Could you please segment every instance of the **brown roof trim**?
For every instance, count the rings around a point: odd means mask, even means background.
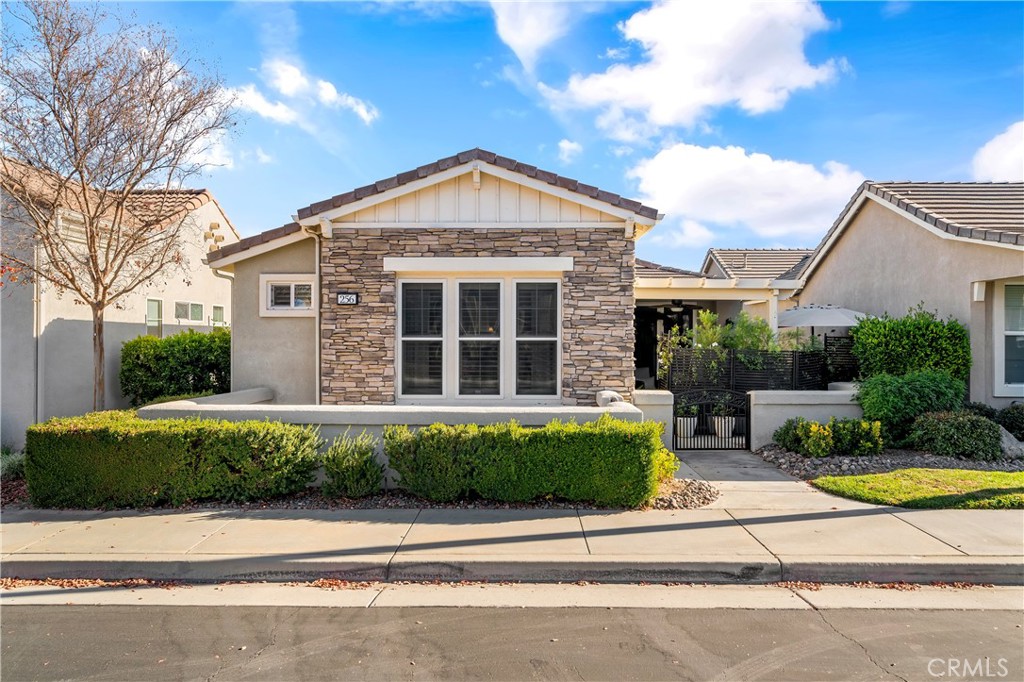
[[[702,278],[708,277],[701,273],[663,265],[637,258],[635,261],[635,273],[637,277],[679,277]]]
[[[301,227],[298,223],[292,222],[277,228],[271,229],[220,248],[207,254],[207,261],[211,263],[229,256],[301,231]]]
[[[658,211],[641,203],[551,172],[542,170],[534,166],[478,148],[474,148],[376,182],[335,196],[299,209],[297,215],[300,220],[305,219],[328,210],[340,207],[430,176],[453,167],[476,161],[482,161],[568,191],[583,195],[613,206],[625,209],[644,217],[654,220],[658,219]]]

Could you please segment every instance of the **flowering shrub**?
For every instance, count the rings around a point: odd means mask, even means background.
[[[850,455],[857,456],[877,454],[882,450],[881,424],[877,421],[869,421],[861,419],[831,419],[824,424],[799,417],[787,420],[774,434],[774,440],[781,447],[808,457],[818,457]]]

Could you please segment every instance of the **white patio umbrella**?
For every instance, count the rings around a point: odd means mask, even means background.
[[[870,316],[864,313],[829,305],[808,304],[810,305],[800,306],[778,313],[778,327],[850,327],[855,326],[859,320]]]

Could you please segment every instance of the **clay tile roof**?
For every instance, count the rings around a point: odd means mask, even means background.
[[[271,241],[299,232],[302,228],[298,223],[292,222],[277,228],[272,229],[227,245],[207,254],[207,260],[211,263],[233,254],[241,252]]]
[[[635,275],[638,277],[681,277],[704,278],[703,274],[696,272],[662,265],[649,261],[637,258],[635,261]]]
[[[182,217],[208,203],[212,197],[206,189],[180,189],[178,190],[140,190],[132,193],[129,197],[126,207],[133,215],[143,222],[150,222],[158,219],[162,216],[170,216],[163,221],[168,223],[178,217]]]
[[[725,273],[728,278],[781,278],[785,279],[813,253],[813,249],[729,249],[711,248],[708,252],[705,262],[706,266],[709,259],[715,261]]]
[[[950,234],[978,240],[1024,245],[1024,183],[907,182],[866,182],[863,189],[904,211]],[[846,216],[846,209],[837,224]]]
[[[626,209],[646,218],[657,219],[658,211],[642,204],[579,182],[535,167],[479,148],[475,148],[444,158],[411,171],[404,172],[324,201],[319,201],[299,209],[297,213],[299,220],[308,218],[331,208],[336,208],[434,174],[456,166],[479,160],[589,197],[595,197],[607,204]]]

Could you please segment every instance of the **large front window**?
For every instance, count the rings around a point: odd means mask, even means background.
[[[559,282],[506,277],[486,279],[401,280],[399,284],[399,396],[413,400],[425,398],[432,399],[491,400],[504,398],[533,400],[558,399],[560,371],[559,336],[560,323]]]
[[[1003,385],[1007,387],[1018,386],[1024,388],[1024,283],[1003,285],[1003,294],[1001,303],[1003,322],[1000,337],[996,339],[997,344],[1002,344],[1002,363]]]

